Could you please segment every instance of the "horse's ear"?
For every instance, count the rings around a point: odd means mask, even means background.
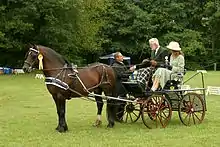
[[[33,47],[33,44],[29,43],[27,44],[26,45],[26,46],[28,49]]]
[[[33,45],[34,49],[37,49],[38,51],[38,46],[35,44]]]

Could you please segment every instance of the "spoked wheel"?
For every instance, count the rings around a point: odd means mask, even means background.
[[[140,117],[141,113],[140,115],[141,111],[141,104],[129,102],[127,102],[124,107],[125,108],[120,110],[122,111],[118,111],[116,114],[117,119],[121,121],[121,122],[130,123],[136,122]]]
[[[184,125],[189,126],[193,124],[199,124],[203,121],[205,114],[205,106],[204,102],[202,98],[199,94],[195,93],[187,93],[181,100],[179,104],[178,113],[179,113],[179,117],[181,121]]]
[[[164,128],[168,125],[170,118],[171,120],[172,113],[172,109],[170,103],[166,98],[164,95],[161,94],[157,95],[153,95],[147,98],[147,99],[142,106],[142,112],[141,114],[144,125],[151,129],[154,128]]]

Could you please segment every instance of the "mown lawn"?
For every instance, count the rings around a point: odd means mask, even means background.
[[[67,147],[68,146],[75,147],[79,146],[86,147],[124,146],[128,147],[133,146],[142,146],[149,147],[153,146],[158,147],[183,147],[204,147],[209,146],[216,147],[220,147],[220,96],[215,96],[211,95],[206,97],[208,110],[203,123],[197,126],[185,127],[180,121],[176,112],[174,112],[170,123],[166,129],[155,129],[151,130],[145,127],[141,120],[133,124],[123,124],[117,123],[114,129],[106,129],[107,121],[106,123],[105,110],[102,119],[104,124],[99,128],[94,128],[92,125],[96,118],[96,103],[86,101],[79,99],[73,99],[67,103],[67,121],[69,129],[68,133],[59,133],[54,130],[57,125],[57,117],[55,105],[51,97],[47,91],[43,80],[35,79],[33,74],[26,75],[0,76],[0,146],[10,147],[11,146],[21,147],[26,146],[28,147],[37,146],[41,147],[46,146],[54,147],[59,146]],[[205,76],[205,85],[220,86],[220,72],[208,72]],[[193,79],[190,83],[194,87],[199,87],[200,82],[200,78],[198,77]],[[188,72],[185,77],[189,77],[194,72]]]

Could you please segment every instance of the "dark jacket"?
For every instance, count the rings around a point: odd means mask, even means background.
[[[165,56],[168,56],[168,52],[167,49],[166,49],[162,47],[161,46],[158,50],[157,54],[156,55],[155,57],[155,50],[153,51],[151,51],[151,60],[154,60],[160,64],[163,63],[161,64],[165,64]]]
[[[129,77],[129,73],[130,75],[131,73],[124,64],[125,63],[122,63],[115,61],[112,65],[113,68],[116,76],[116,84],[115,88],[116,96],[124,96],[126,93],[126,91],[122,83],[122,81],[123,81]]]

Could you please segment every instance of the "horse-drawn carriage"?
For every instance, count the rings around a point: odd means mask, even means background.
[[[172,116],[172,111],[178,111],[179,117],[182,123],[188,126],[194,124],[198,124],[202,122],[204,118],[206,109],[205,91],[203,74],[202,72],[198,72],[185,81],[183,81],[183,73],[176,73],[176,79],[167,81],[167,82],[164,88],[154,92],[144,88],[137,80],[133,80],[122,82],[128,92],[127,95],[127,99],[134,100],[126,103],[122,119],[126,122],[135,122],[141,117],[144,123],[148,128],[161,127],[166,127]],[[202,88],[183,89],[183,85],[189,81],[197,75],[201,75],[202,84]]]
[[[206,109],[205,92],[203,74],[202,72],[197,73],[187,80],[183,82],[183,73],[177,73],[176,79],[168,81],[164,88],[159,90],[160,91],[153,92],[148,89],[143,88],[137,80],[124,81],[123,84],[128,91],[126,97],[115,97],[111,95],[114,91],[115,77],[112,67],[100,63],[81,68],[77,68],[66,61],[62,56],[51,49],[46,47],[33,45],[33,47],[29,49],[23,68],[26,71],[31,71],[32,67],[37,63],[42,70],[45,76],[45,81],[48,90],[51,94],[57,107],[58,121],[58,125],[56,129],[60,132],[64,132],[68,130],[65,117],[65,112],[66,100],[76,97],[90,97],[94,98],[97,103],[98,112],[97,125],[100,125],[100,116],[102,111],[103,103],[102,99],[107,99],[108,127],[114,127],[114,119],[113,108],[111,100],[116,100],[127,104],[123,110],[121,119],[125,122],[136,122],[141,116],[144,123],[148,128],[161,127],[166,127],[172,116],[172,111],[178,111],[180,119],[184,125],[198,124],[202,122],[204,118]],[[202,88],[184,89],[181,86],[200,73],[202,81]],[[199,94],[194,91],[203,91]],[[106,95],[102,95],[103,90]]]
[[[196,73],[188,79],[184,81],[183,78],[186,72],[185,70],[184,73],[174,73],[170,75],[170,78],[173,76],[177,77],[173,80],[169,80],[165,85],[164,88],[154,92],[150,91],[151,83],[151,77],[148,77],[148,81],[146,86],[138,80],[138,74],[130,76],[131,78],[127,79],[122,83],[127,91],[126,97],[117,98],[121,101],[126,101],[125,109],[116,113],[124,113],[118,119],[125,122],[135,122],[141,117],[144,123],[148,128],[161,127],[166,127],[172,116],[172,111],[178,111],[179,118],[183,124],[188,126],[194,124],[198,124],[202,122],[204,118],[206,109],[205,91],[203,74],[201,71]],[[195,88],[187,89],[183,87],[183,85],[198,75],[200,74],[202,83],[201,88]],[[140,69],[140,72],[145,72],[144,70]],[[133,77],[137,77],[134,80]]]

